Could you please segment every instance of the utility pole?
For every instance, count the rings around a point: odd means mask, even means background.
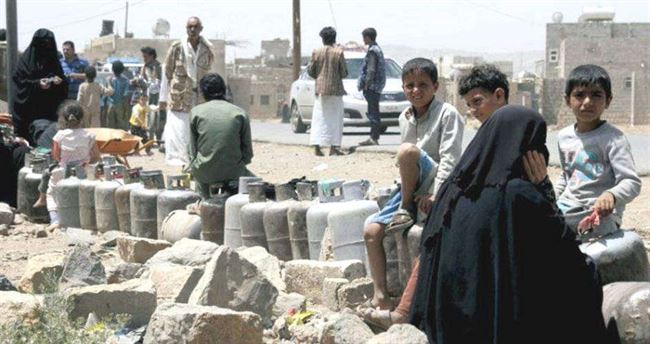
[[[127,38],[128,19],[128,16],[129,4],[127,0],[126,2],[125,11],[125,21],[124,34],[124,38]]]
[[[293,80],[297,80],[300,74],[301,62],[301,38],[300,11],[300,0],[293,0]]]
[[[7,35],[7,60],[6,77],[7,100],[9,112],[13,113],[14,86],[12,80],[12,76],[16,66],[18,56],[17,41],[17,7],[16,0],[6,0],[6,13]]]

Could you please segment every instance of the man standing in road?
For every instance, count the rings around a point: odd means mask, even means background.
[[[76,100],[80,84],[84,82],[86,78],[85,73],[85,68],[89,66],[89,62],[84,59],[79,58],[75,52],[75,44],[71,41],[65,41],[62,46],[63,57],[60,59],[60,63],[68,83],[68,92],[67,99]]]
[[[179,166],[189,164],[190,128],[190,111],[196,105],[204,101],[198,90],[199,80],[210,71],[214,58],[211,44],[204,38],[200,34],[202,30],[202,23],[198,17],[190,17],[187,22],[186,28],[188,36],[182,40],[174,42],[168,51],[165,63],[164,76],[159,105],[161,110],[165,110],[169,101],[169,109],[163,135],[167,164]]]
[[[358,144],[362,146],[377,145],[381,131],[381,121],[379,105],[380,96],[386,82],[385,63],[383,52],[376,42],[377,31],[373,28],[367,28],[362,31],[363,42],[368,46],[367,53],[363,61],[357,85],[359,91],[362,91],[367,102],[367,116],[371,125],[370,138]]]

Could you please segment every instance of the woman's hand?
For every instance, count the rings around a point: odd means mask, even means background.
[[[52,82],[56,85],[58,85],[62,83],[63,81],[63,79],[58,76],[54,76],[52,80]]]
[[[523,156],[523,162],[524,168],[530,182],[534,184],[538,184],[544,181],[547,176],[547,167],[546,163],[545,158],[542,154],[536,151],[527,151]]]

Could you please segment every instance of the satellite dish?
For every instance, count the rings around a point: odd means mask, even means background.
[[[563,19],[563,14],[560,12],[555,12],[554,14],[553,12],[552,19],[553,23],[560,24],[558,23],[562,23]]]
[[[167,20],[160,18],[161,19],[157,19],[152,29],[155,36],[168,36],[169,34],[170,28],[170,24]]]

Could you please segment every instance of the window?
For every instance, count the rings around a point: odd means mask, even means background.
[[[250,105],[254,105],[254,95],[250,95]]]
[[[632,86],[632,78],[630,77],[626,77],[624,80],[624,84],[626,89],[630,89]]]
[[[549,52],[549,57],[548,55],[549,62],[553,63],[557,63],[559,60],[559,51],[556,49],[550,49]]]
[[[270,103],[270,96],[268,95],[261,95],[260,98],[260,104],[263,105],[269,105]]]

